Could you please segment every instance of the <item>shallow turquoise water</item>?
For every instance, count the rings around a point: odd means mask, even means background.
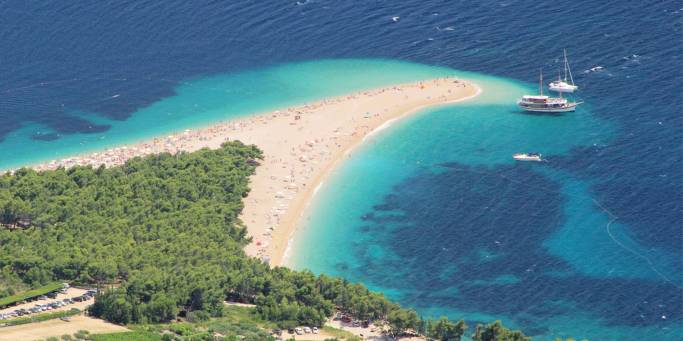
[[[72,112],[71,115],[88,117],[93,123],[111,125],[110,129],[101,133],[78,133],[60,136],[57,140],[48,141],[32,139],[33,134],[49,134],[53,132],[47,128],[33,123],[11,133],[0,144],[0,169],[44,161],[140,140],[215,122],[316,100],[331,96],[387,85],[452,74],[453,70],[412,63],[384,60],[342,59],[283,64],[256,70],[187,80],[174,89],[175,95],[165,98],[135,112],[126,120],[112,120],[92,113]],[[107,100],[115,101],[120,99],[115,94]]]
[[[575,112],[559,116],[523,114],[513,104],[521,94],[535,91],[532,87],[517,82],[470,73],[460,74],[483,86],[484,93],[476,99],[443,108],[423,111],[377,133],[349,157],[321,186],[287,252],[287,263],[296,268],[340,275],[381,291],[428,316],[446,315],[471,321],[504,320],[507,325],[521,327],[541,340],[572,336],[601,340],[669,338],[683,333],[681,326],[667,318],[679,308],[668,299],[677,295],[682,276],[676,267],[676,256],[663,250],[641,246],[619,221],[609,224],[613,217],[602,209],[590,190],[590,180],[563,170],[558,164],[574,147],[603,147],[612,139],[618,127],[593,115],[588,103]],[[541,152],[548,161],[544,163],[514,163],[511,154],[525,151]],[[607,316],[617,319],[632,315],[651,325],[635,327],[614,324]],[[667,288],[662,295],[653,293],[662,289],[656,282]],[[499,297],[494,303],[489,296]]]

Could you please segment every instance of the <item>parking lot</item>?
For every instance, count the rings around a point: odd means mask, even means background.
[[[96,291],[92,290],[73,288],[69,288],[57,293],[52,299],[46,295],[39,299],[10,307],[0,310],[0,320],[7,319],[11,319],[21,317],[27,317],[57,311],[64,311],[76,308],[83,310],[94,302],[93,298]]]
[[[284,340],[288,340],[292,338],[301,340],[314,341],[319,341],[329,339],[331,336],[323,332],[316,329],[314,333],[313,328],[305,327],[298,327],[290,330],[282,330],[278,338],[276,335],[276,339]]]

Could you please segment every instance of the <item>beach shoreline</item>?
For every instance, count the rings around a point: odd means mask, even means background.
[[[250,192],[244,200],[244,207],[241,218],[253,242],[245,247],[246,254],[268,261],[271,266],[282,266],[286,250],[317,190],[333,170],[357,147],[377,133],[397,121],[427,108],[459,102],[476,96],[482,91],[479,87],[467,81],[446,77],[389,86],[327,98],[314,102],[215,123],[201,128],[187,129],[183,132],[76,156],[34,165],[28,167],[38,170],[45,170],[82,165],[111,167],[121,165],[131,158],[153,154],[190,152],[205,148],[218,148],[223,142],[237,140],[247,144],[254,144],[263,151],[265,157],[250,179]]]
[[[475,87],[474,93],[464,97],[445,102],[431,104],[427,104],[417,107],[398,116],[387,120],[369,132],[358,141],[347,147],[343,152],[343,157],[338,158],[331,163],[314,183],[316,184],[311,193],[306,196],[304,207],[292,211],[299,214],[289,228],[291,230],[286,241],[285,249],[280,253],[275,254],[276,258],[271,258],[271,264],[279,266],[291,266],[289,262],[291,254],[295,252],[294,247],[294,236],[306,216],[309,208],[315,197],[335,169],[337,169],[350,154],[369,140],[381,131],[391,127],[394,123],[427,109],[450,105],[468,100],[478,96],[482,93],[482,89],[474,84],[469,85]]]

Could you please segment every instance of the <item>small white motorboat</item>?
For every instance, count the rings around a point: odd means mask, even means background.
[[[542,155],[539,153],[517,153],[519,154],[514,154],[513,157],[515,160],[522,161],[533,161],[538,162],[543,161],[542,159]]]

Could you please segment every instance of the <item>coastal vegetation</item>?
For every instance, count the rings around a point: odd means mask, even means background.
[[[495,321],[494,323],[483,325],[479,324],[476,328],[474,334],[472,334],[472,341],[531,341],[531,338],[524,335],[521,331],[511,330],[504,327],[500,321]]]
[[[168,328],[179,339],[198,339],[213,333],[235,333],[235,324],[240,328],[238,335],[253,334],[254,340],[264,337],[263,328],[289,328],[300,325],[321,326],[337,311],[360,321],[386,321],[390,334],[398,336],[408,331],[417,332],[440,340],[459,340],[467,328],[464,322],[452,322],[444,318],[437,321],[422,321],[415,311],[405,309],[360,285],[342,279],[279,267],[272,268],[259,260],[245,256],[242,248],[250,242],[239,216],[243,207],[242,201],[249,191],[248,182],[263,155],[257,148],[237,142],[230,142],[215,150],[204,149],[193,153],[165,154],[132,159],[122,166],[109,168],[77,167],[40,172],[24,169],[0,177],[0,225],[15,226],[21,222],[23,229],[0,229],[0,269],[29,287],[40,287],[58,281],[95,285],[102,289],[90,311],[92,315],[120,324],[161,324],[173,321],[179,316],[188,322],[171,324]],[[496,338],[504,328],[498,324],[477,327],[474,340],[526,340],[520,332],[509,338]],[[256,304],[254,311],[240,317],[227,314],[225,300]]]
[[[242,209],[242,200],[248,192],[248,178],[254,171],[262,154],[256,147],[230,141],[217,150],[201,150],[193,153],[165,154],[130,160],[124,166],[108,168],[77,167],[41,172],[25,169],[0,177],[0,223],[10,225],[22,220],[31,222],[29,228],[0,230],[0,268],[6,269],[30,286],[38,286],[57,280],[96,285],[107,289],[97,299],[91,310],[92,314],[120,324],[171,321],[178,314],[222,316],[224,300],[257,303],[260,315],[284,326],[295,324],[321,325],[338,307],[359,318],[380,318],[399,308],[379,294],[372,293],[362,286],[341,280],[283,268],[272,269],[260,261],[246,256],[242,249],[249,241],[238,217]]]

